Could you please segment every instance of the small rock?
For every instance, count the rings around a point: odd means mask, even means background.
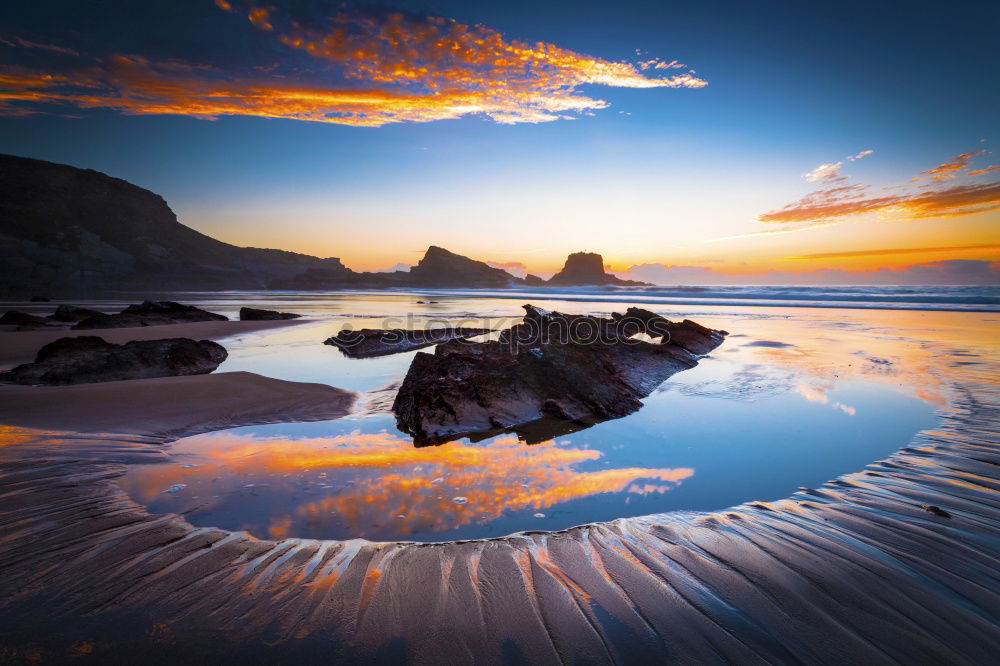
[[[186,484],[176,484],[161,492],[161,494],[174,494],[180,492],[186,488]]]
[[[465,504],[468,502],[468,498],[467,498],[463,496],[457,496],[452,499],[453,502],[457,504]]]
[[[276,310],[259,309],[247,307],[240,307],[239,317],[241,321],[272,320],[287,320],[299,318],[303,315],[293,313],[274,311]]]
[[[951,514],[943,509],[934,505],[923,504],[922,507],[925,510],[937,516],[945,518],[952,518]]]

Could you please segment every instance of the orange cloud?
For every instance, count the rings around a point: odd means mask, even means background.
[[[82,107],[105,107],[135,114],[171,114],[213,118],[233,114],[374,127],[399,122],[429,122],[480,113],[501,124],[547,122],[609,107],[608,102],[579,93],[579,87],[586,84],[634,88],[677,87],[698,88],[707,84],[691,72],[659,77],[645,75],[641,64],[608,61],[540,42],[532,44],[510,39],[484,26],[469,26],[439,17],[415,18],[401,13],[363,14],[343,10],[318,22],[301,21],[270,8],[243,3],[248,21],[258,29],[273,33],[286,50],[287,70],[242,72],[223,67],[196,67],[175,61],[155,62],[137,55],[115,55],[77,67],[72,76],[43,70],[24,71],[17,80],[0,78],[0,112],[21,113],[25,104],[67,103]],[[219,8],[236,13],[234,0],[215,0]],[[683,65],[653,60],[653,69],[676,68]],[[1,77],[11,68],[0,68]]]
[[[981,149],[980,150],[968,153],[959,154],[950,162],[943,163],[932,169],[926,170],[920,173],[930,175],[932,180],[953,179],[962,171],[968,167],[973,157],[983,153],[985,151]]]
[[[927,187],[901,194],[872,196],[867,185],[849,183],[849,178],[839,172],[843,162],[819,165],[805,176],[808,181],[825,183],[824,187],[781,209],[759,215],[757,220],[767,223],[795,223],[800,224],[827,223],[838,218],[867,214],[891,214],[904,219],[949,218],[985,212],[1000,208],[1000,182],[980,184],[955,185],[948,187]],[[984,150],[959,155],[953,161],[923,172],[936,180],[954,178],[968,167],[971,159]],[[980,175],[993,169],[987,168],[963,175]],[[872,151],[865,151],[848,160],[859,159]],[[795,229],[812,228],[808,226]]]
[[[789,257],[784,258],[789,260],[856,257],[879,256],[906,254],[918,254],[985,250],[990,251],[1000,250],[1000,245],[994,244],[981,244],[979,245],[926,247],[914,248],[892,248],[854,251],[838,252],[814,253]]]

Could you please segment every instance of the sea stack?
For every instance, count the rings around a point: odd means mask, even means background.
[[[619,286],[650,286],[649,283],[621,279],[605,271],[603,258],[600,254],[589,252],[576,252],[568,256],[563,269],[549,280],[548,284],[552,286],[614,285]]]

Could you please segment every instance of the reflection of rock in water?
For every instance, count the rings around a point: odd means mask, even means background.
[[[475,440],[513,431],[531,444],[633,413],[641,407],[641,400],[672,374],[696,365],[698,357],[720,345],[726,332],[710,330],[687,320],[679,324],[637,307],[608,318],[546,312],[528,305],[523,322],[501,333],[498,340],[479,343],[452,341],[438,346],[434,354],[417,353],[400,388],[393,406],[400,429],[414,436],[417,445],[438,444],[466,436]],[[633,338],[639,333],[662,339],[657,343]]]

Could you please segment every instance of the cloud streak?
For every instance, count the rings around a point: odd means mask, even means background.
[[[780,209],[758,215],[758,221],[771,224],[792,224],[803,225],[836,222],[855,216],[870,214],[883,214],[905,219],[951,218],[986,212],[1000,208],[1000,182],[955,184],[933,183],[917,190],[912,185],[909,190],[899,194],[875,194],[868,185],[849,182],[849,177],[839,172],[844,162],[823,164],[804,176],[807,181],[821,183],[819,189]],[[970,170],[972,158],[985,151],[959,154],[952,160],[922,173],[930,176],[932,181],[950,180],[960,176],[976,176],[990,173],[995,167]],[[865,151],[847,160],[854,162],[872,151]]]
[[[582,54],[548,43],[513,40],[486,26],[461,24],[441,17],[413,16],[399,12],[363,13],[341,9],[328,16],[306,16],[248,3],[218,0],[215,5],[234,16],[245,16],[247,30],[269,34],[282,57],[271,69],[222,66],[200,66],[130,54],[87,58],[70,49],[45,45],[69,60],[47,68],[0,67],[0,111],[9,115],[38,111],[38,104],[64,103],[86,108],[110,108],[133,114],[168,114],[210,118],[233,115],[252,116],[373,127],[402,122],[427,122],[480,114],[502,124],[547,122],[608,108],[609,102],[583,93],[580,87],[594,85],[623,88],[698,88],[707,84],[691,72],[654,75],[653,70],[678,70],[685,66],[656,59],[642,63],[616,62]],[[7,40],[4,45],[14,48],[38,48],[25,40]]]

